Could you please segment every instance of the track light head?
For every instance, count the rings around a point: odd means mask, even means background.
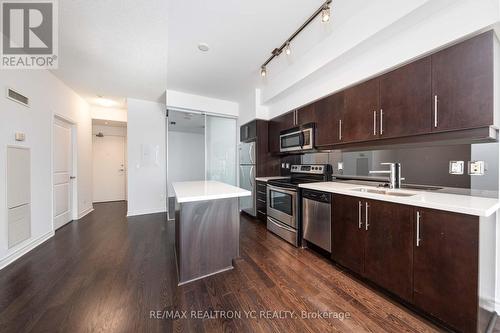
[[[330,7],[327,3],[323,8],[321,14],[321,21],[324,23],[328,22],[330,19]]]
[[[267,71],[265,66],[262,66],[261,69],[260,73],[262,77],[265,77],[267,75]]]
[[[290,42],[287,42],[285,46],[285,53],[286,55],[290,55],[291,53]]]

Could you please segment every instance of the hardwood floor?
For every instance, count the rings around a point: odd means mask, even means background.
[[[245,216],[241,218],[240,258],[235,261],[235,269],[178,287],[175,263],[173,222],[166,222],[166,214],[156,214],[126,219],[126,204],[120,203],[95,204],[95,211],[79,221],[71,223],[58,231],[54,237],[0,272],[0,332],[227,332],[435,332],[438,328],[353,278],[313,251],[295,248],[268,232],[263,223]],[[151,318],[151,311],[161,311],[155,317],[163,317],[170,311],[188,311],[187,318]],[[301,318],[302,311],[313,315],[320,311],[329,313],[330,317],[350,314],[349,318]],[[202,311],[197,315],[216,317],[211,319],[191,318],[191,311]],[[280,315],[285,318],[264,318],[263,314],[269,317]],[[293,318],[285,311],[294,311]],[[230,318],[239,314],[242,318]]]

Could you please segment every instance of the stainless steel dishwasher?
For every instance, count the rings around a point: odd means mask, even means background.
[[[329,193],[304,189],[302,192],[302,222],[303,239],[331,253],[331,209],[332,195]]]

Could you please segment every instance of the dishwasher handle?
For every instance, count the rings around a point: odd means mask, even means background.
[[[302,198],[325,203],[331,203],[331,193],[318,191],[310,190],[302,190]]]

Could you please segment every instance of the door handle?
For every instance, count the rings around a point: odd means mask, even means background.
[[[416,230],[416,246],[419,247],[422,239],[420,237],[420,223],[421,215],[419,211],[417,211]]]
[[[380,135],[384,134],[383,133],[383,109],[381,109],[380,112]]]
[[[435,95],[434,98],[434,127],[437,128],[438,126],[438,95]]]
[[[369,213],[368,215],[369,206],[368,202],[365,202],[365,230],[368,231],[369,225],[369,219],[368,217]]]
[[[362,227],[362,203],[360,200],[358,203],[358,228],[361,229]]]
[[[339,120],[339,141],[342,141],[342,120]]]
[[[76,176],[70,176],[70,178],[71,180],[76,179]]]
[[[377,134],[377,128],[376,124],[377,120],[377,112],[375,111],[373,111],[373,135],[376,136]]]

